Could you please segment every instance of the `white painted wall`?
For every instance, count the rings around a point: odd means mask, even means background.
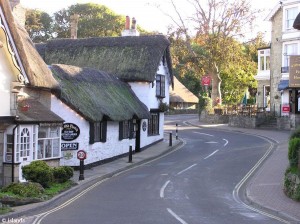
[[[11,85],[12,80],[13,81],[12,77],[14,76],[11,68],[10,63],[7,57],[7,55],[4,51],[4,48],[0,48],[0,104],[1,102],[0,111],[0,116],[11,116],[10,107],[11,97],[10,99],[11,93],[10,87]]]
[[[156,81],[153,82],[155,83],[137,82],[130,82],[129,84],[136,95],[140,100],[142,102],[148,107],[149,111],[152,109],[158,109],[160,101],[156,96]],[[148,136],[148,132],[141,129],[141,146],[142,148],[159,140],[163,139],[164,133],[164,113],[160,113],[159,122],[160,120],[159,135],[153,136]],[[163,65],[162,60],[157,70],[157,74],[166,76],[165,81],[165,91],[166,91],[165,95],[166,97],[162,100],[163,102],[168,104],[169,106],[169,88],[171,81],[168,69],[168,67]],[[142,119],[141,125],[144,121],[147,123],[147,128],[148,126],[148,120],[143,120]]]
[[[128,153],[130,144],[135,148],[135,139],[126,139],[119,141],[119,122],[113,122],[111,121],[107,122],[107,139],[105,143],[98,142],[93,144],[89,144],[89,122],[87,121],[67,106],[54,96],[52,94],[51,101],[51,110],[65,120],[65,123],[73,123],[77,125],[80,130],[80,134],[78,138],[72,141],[62,141],[62,143],[66,143],[79,142],[79,150],[85,150],[87,153],[87,158],[84,165],[96,162],[123,154]],[[79,166],[79,161],[77,158],[77,150],[70,150],[66,151],[62,151],[61,165],[74,166]]]

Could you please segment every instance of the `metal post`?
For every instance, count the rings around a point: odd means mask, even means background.
[[[172,146],[172,132],[170,132],[169,137],[169,146]]]
[[[129,148],[129,158],[128,162],[131,163],[132,163],[132,153],[133,155],[132,149],[132,145],[130,145]]]
[[[176,123],[176,140],[178,140],[178,123]]]
[[[84,159],[80,160],[80,171],[79,180],[84,180],[84,160],[82,160]]]

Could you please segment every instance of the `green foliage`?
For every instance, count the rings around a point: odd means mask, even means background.
[[[30,9],[26,11],[26,15],[25,28],[33,42],[37,43],[46,41],[53,37],[53,28],[52,19],[50,15],[45,12],[42,11]]]
[[[72,176],[73,178],[73,168],[66,166],[59,166],[61,167],[57,167],[53,168],[53,175],[56,182],[61,183],[68,181]]]
[[[25,183],[12,183],[2,189],[2,192],[7,193],[9,192],[10,193],[17,195],[21,197],[37,197],[41,196],[44,192],[45,191],[43,187],[38,183],[27,182]]]
[[[46,188],[44,194],[47,195],[48,198],[50,198],[56,195],[61,192],[66,190],[72,187],[73,184],[74,186],[74,184],[71,180],[61,183],[52,183],[49,188]]]
[[[297,167],[298,165],[299,154],[300,142],[300,138],[293,138],[289,141],[288,152],[288,156],[289,162],[291,167]]]
[[[46,162],[42,161],[34,161],[27,165],[22,167],[23,175],[24,178],[28,181],[30,181],[35,182],[40,184],[44,187],[47,188],[53,180],[53,175],[52,168],[49,166],[48,166]]]
[[[75,14],[79,15],[78,30],[78,38],[96,37],[105,36],[120,36],[121,32],[124,28],[125,16],[118,15],[105,6],[97,4],[89,3],[84,4],[78,4],[70,6],[68,9],[64,9],[59,11],[54,14],[54,28],[57,34],[57,38],[66,38],[70,37],[70,16]]]
[[[300,138],[300,128],[299,128],[295,130],[294,130],[290,136],[289,138],[290,140],[294,138]]]

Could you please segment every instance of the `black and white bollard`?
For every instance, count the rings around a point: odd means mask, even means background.
[[[170,132],[169,137],[169,146],[172,146],[172,132]]]

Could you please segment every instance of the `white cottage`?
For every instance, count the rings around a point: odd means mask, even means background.
[[[36,47],[47,64],[67,64],[82,67],[88,67],[93,68],[113,74],[121,80],[129,84],[131,88],[140,101],[146,105],[151,117],[148,119],[134,119],[136,130],[135,150],[139,151],[159,141],[163,140],[164,128],[163,130],[164,118],[164,112],[169,104],[169,86],[173,84],[173,79],[170,52],[170,42],[162,35],[154,35],[150,36],[134,36],[112,37],[97,38],[75,39],[58,39],[49,41],[47,44],[38,44]],[[123,125],[128,126],[125,122]]]
[[[26,31],[15,21],[7,0],[0,0],[0,97],[1,101],[0,116],[0,185],[5,185],[11,182],[23,181],[21,170],[22,166],[29,164],[32,160],[44,160],[53,166],[58,166],[60,158],[60,149],[61,127],[64,120],[50,110],[51,90],[56,88],[58,84],[52,76],[51,72],[38,53],[35,49]]]
[[[139,139],[136,137],[138,132],[137,121],[150,118],[150,114],[147,107],[136,96],[128,84],[123,82],[113,75],[105,72],[89,68],[83,68],[67,65],[55,64],[51,66],[52,73],[59,83],[59,89],[53,91],[53,95],[51,101],[51,110],[60,115],[65,121],[63,125],[61,146],[62,154],[61,165],[75,166],[79,166],[79,162],[77,155],[77,150],[85,150],[88,158],[84,161],[86,166],[92,166],[100,164],[111,159],[128,153],[130,144],[134,149]]]

